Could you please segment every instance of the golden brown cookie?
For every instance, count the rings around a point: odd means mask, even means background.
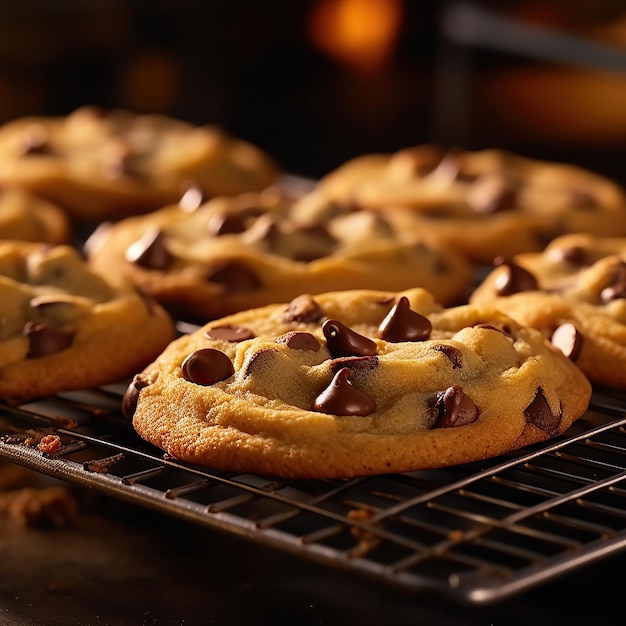
[[[561,434],[587,409],[592,387],[580,370],[536,330],[526,328],[494,309],[467,305],[444,309],[422,288],[399,293],[359,290],[300,296],[289,303],[246,311],[210,323],[174,341],[152,364],[135,376],[124,395],[123,410],[141,436],[176,459],[225,470],[291,478],[338,478],[441,467],[492,457]]]
[[[0,189],[0,239],[10,239],[57,244],[69,242],[72,228],[69,219],[64,211],[56,205],[24,189],[6,187]]]
[[[528,253],[517,255],[511,259],[498,259],[496,266],[471,295],[470,302],[479,305],[497,307],[523,324],[537,328],[577,364],[594,384],[626,389],[626,238],[598,238],[583,233],[557,237],[542,253]]]
[[[604,236],[626,236],[626,194],[618,184],[595,173],[573,165],[536,160],[495,149],[476,151],[448,150],[432,145],[422,145],[389,154],[374,154],[358,157],[345,163],[320,181],[318,191],[337,201],[363,207],[404,209],[414,228],[442,241],[452,249],[460,250],[476,263],[490,264],[496,256],[511,256],[521,252],[542,250],[548,241],[564,233],[583,232]]]
[[[416,286],[427,288],[445,304],[465,298],[472,279],[469,264],[463,257],[403,229],[392,213],[336,210],[326,202],[313,208],[310,197],[304,202],[286,197],[274,188],[260,193],[249,193],[230,198],[216,198],[198,206],[173,205],[147,215],[133,217],[100,227],[87,242],[86,250],[92,267],[99,271],[114,272],[129,276],[140,289],[179,314],[189,318],[205,320],[242,310],[291,299],[304,291],[312,293],[351,288],[400,289]]]
[[[2,241],[0,246],[0,399],[15,402],[63,391],[90,387],[117,381],[133,374],[155,358],[174,336],[173,322],[162,307],[138,293],[133,287],[116,279],[108,280],[92,272],[74,248],[64,245],[54,246],[14,241]]]
[[[227,195],[262,189],[275,181],[280,171],[272,158],[256,146],[227,134],[217,127],[200,127],[163,115],[139,115],[124,110],[102,111],[93,107],[83,107],[64,117],[26,117],[13,120],[0,127],[0,184],[19,185],[57,203],[75,218],[88,221],[111,219],[157,209],[180,198],[184,185],[193,180],[206,196]]]

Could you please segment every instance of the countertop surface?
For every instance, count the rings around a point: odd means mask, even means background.
[[[626,565],[626,551],[596,562],[506,600],[486,606],[465,606],[406,591],[310,561],[240,537],[207,528],[101,494],[71,487],[79,502],[79,512],[71,526],[45,529],[24,527],[7,517],[0,518],[0,623],[4,626],[66,626],[121,625],[190,626],[210,624],[275,624],[278,620],[292,624],[368,624],[470,626],[580,624],[623,624],[623,599],[617,588]]]

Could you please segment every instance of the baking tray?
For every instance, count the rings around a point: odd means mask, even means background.
[[[497,602],[623,549],[626,545],[626,395],[609,389],[595,389],[588,411],[561,437],[495,459],[443,469],[343,480],[319,481],[273,481],[256,475],[227,473],[178,462],[139,438],[119,410],[127,380],[117,384],[53,396],[18,406],[0,405],[0,459],[194,523],[268,545],[332,567],[341,568],[417,594],[428,593],[463,604],[479,605]],[[63,445],[53,454],[41,452],[35,444],[46,434],[58,434]],[[191,332],[198,327],[180,322],[179,332]]]

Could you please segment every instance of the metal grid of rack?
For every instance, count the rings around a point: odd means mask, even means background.
[[[626,547],[626,403],[621,393],[596,389],[588,411],[560,438],[497,459],[444,469],[335,481],[273,481],[257,476],[217,472],[168,459],[161,451],[140,440],[118,409],[126,383],[64,394],[16,407],[0,406],[0,459],[197,523],[284,550],[312,560],[367,576],[415,593],[430,592],[463,604],[485,604],[498,601]],[[42,453],[35,444],[46,434],[58,434],[63,446],[53,454]]]

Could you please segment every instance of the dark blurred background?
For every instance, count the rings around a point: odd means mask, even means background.
[[[621,180],[626,179],[626,3],[606,0],[557,2],[446,2],[398,0],[203,1],[199,0],[0,0],[0,122],[29,114],[62,115],[84,104],[126,108],[139,112],[162,112],[197,124],[217,124],[269,151],[288,172],[318,177],[351,157],[367,152],[390,151],[428,141],[468,148],[501,147],[534,157],[574,162]]]

